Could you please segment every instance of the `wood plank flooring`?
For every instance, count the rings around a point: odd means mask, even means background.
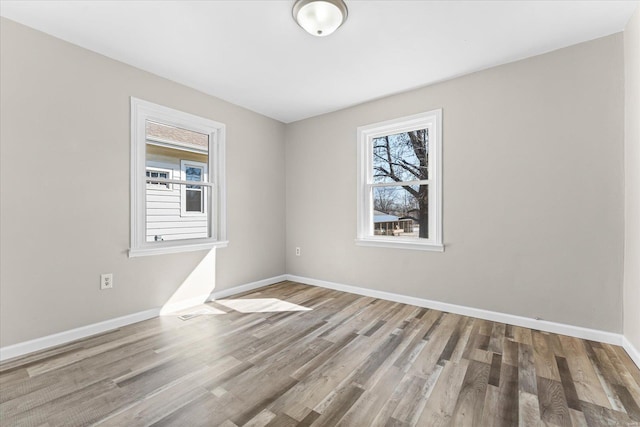
[[[640,426],[640,371],[620,347],[290,282],[283,282],[235,297],[204,305],[211,312],[184,321],[173,315],[149,320],[0,365],[0,425],[5,426],[312,426]]]

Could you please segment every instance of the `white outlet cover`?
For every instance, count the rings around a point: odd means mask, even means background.
[[[113,274],[109,273],[107,274],[101,274],[100,279],[100,288],[101,290],[108,289],[112,289],[113,287]]]

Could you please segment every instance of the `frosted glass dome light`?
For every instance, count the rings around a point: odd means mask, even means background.
[[[293,7],[293,17],[299,25],[309,33],[315,36],[323,37],[329,35],[342,25],[346,19],[348,14],[346,5],[343,0],[297,0]]]

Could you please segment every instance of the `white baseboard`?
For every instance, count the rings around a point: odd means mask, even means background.
[[[148,310],[139,312],[84,326],[39,338],[0,348],[0,361],[3,361],[38,351],[60,345],[118,328],[124,326],[153,318],[158,316],[160,312],[160,308],[155,308]]]
[[[270,285],[287,280],[289,276],[285,274],[286,275],[275,276],[270,278],[257,281],[242,285],[237,286],[227,289],[212,292],[208,300],[210,301],[213,300],[220,299],[235,295],[262,287]]]
[[[637,348],[633,346],[629,340],[628,341],[627,337],[623,336],[622,339],[622,346],[630,357],[639,368],[640,368],[640,352]]]
[[[433,309],[503,323],[565,335],[617,345],[623,345],[622,335],[614,333],[581,327],[535,319],[475,308],[441,302],[387,292],[303,277],[292,275],[287,275],[287,280],[356,294]]]
[[[208,296],[201,296],[170,305],[165,312],[181,310],[212,300],[224,298],[287,280],[371,297],[423,307],[519,326],[622,346],[640,368],[640,353],[625,337],[620,334],[528,318],[497,312],[435,301],[387,292],[292,275],[285,274],[219,291],[215,291]],[[0,362],[48,348],[64,344],[124,326],[159,316],[162,308],[155,308],[144,311],[96,323],[24,342],[0,348]]]

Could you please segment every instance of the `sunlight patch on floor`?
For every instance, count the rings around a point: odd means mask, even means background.
[[[233,299],[215,300],[216,303],[232,309],[239,312],[244,313],[271,312],[305,311],[309,311],[313,309],[275,298],[262,298],[258,299]]]

